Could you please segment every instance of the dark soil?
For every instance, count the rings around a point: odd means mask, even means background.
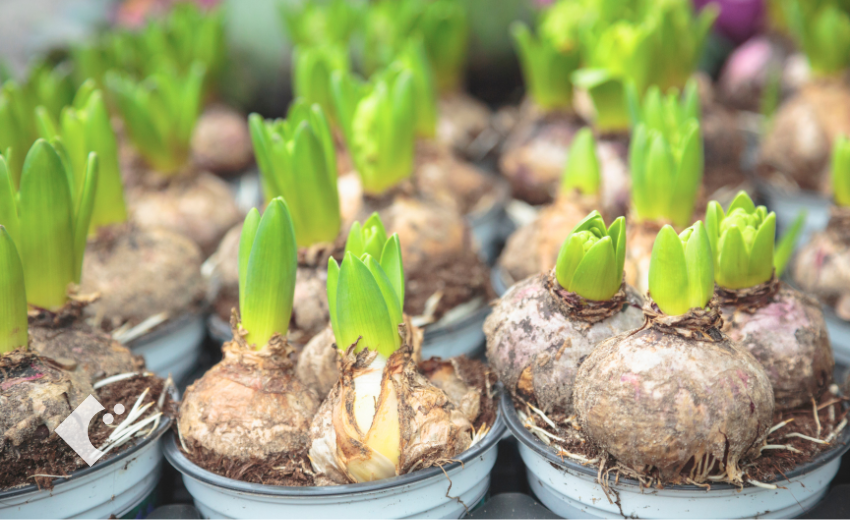
[[[837,441],[833,440],[831,445],[818,444],[798,437],[787,437],[791,432],[825,440],[848,415],[850,408],[846,404],[848,400],[826,391],[817,402],[820,409],[818,415],[822,428],[819,436],[814,416],[814,406],[810,404],[788,411],[774,413],[773,422],[774,426],[789,419],[793,421],[769,434],[766,443],[777,445],[790,445],[801,453],[784,450],[763,450],[761,457],[742,465],[746,479],[751,479],[765,483],[772,483],[781,486],[786,474],[797,467],[810,461],[821,453],[837,447]],[[562,440],[551,439],[549,447],[566,461],[581,462],[568,454],[577,455],[594,462],[594,468],[600,465],[600,456],[604,456],[606,468],[617,467],[617,462],[614,458],[604,454],[584,436],[574,416],[568,417],[559,413],[551,413],[547,416],[558,428],[552,428],[522,400],[514,398],[514,405],[518,412],[525,413],[531,424]],[[663,488],[654,469],[643,476],[647,482]],[[683,471],[683,478],[688,477],[687,473],[692,468],[690,463]],[[717,469],[711,474],[720,474]],[[538,438],[547,436],[541,433]]]
[[[297,487],[314,486],[314,476],[306,449],[302,453],[292,454],[282,454],[266,459],[252,458],[248,460],[240,460],[220,455],[206,448],[190,439],[185,441],[188,451],[181,446],[180,450],[187,458],[197,465],[213,473],[232,479],[259,484]]]
[[[49,435],[46,425],[39,429],[44,432],[39,442],[17,447],[6,446],[0,454],[0,489],[6,489],[35,483],[40,489],[53,489],[53,478],[68,477],[75,470],[87,467],[86,463],[57,434]],[[136,376],[98,389],[96,397],[105,409],[95,416],[89,426],[89,438],[95,447],[100,448],[114,429],[127,417],[134,403],[146,388],[150,389],[142,404],[158,400],[163,390],[164,380],[157,377]],[[110,451],[94,464],[95,466],[103,463],[142,441],[140,437]],[[175,403],[167,396],[164,407],[164,415],[174,418],[176,411]],[[104,424],[103,419],[106,413],[112,413],[114,420],[112,425]],[[119,403],[125,407],[125,412],[120,415],[114,413],[114,406]]]

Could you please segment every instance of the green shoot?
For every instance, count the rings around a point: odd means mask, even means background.
[[[82,263],[94,202],[98,177],[98,159],[95,153],[89,153],[85,175],[79,196],[75,198],[71,190],[73,175],[66,166],[67,160],[63,159],[64,149],[58,140],[51,144],[40,138],[31,147],[24,161],[20,189],[16,197],[12,196],[9,178],[0,172],[0,207],[8,208],[0,213],[0,217],[7,220],[0,223],[13,231],[9,233],[17,243],[24,270],[28,301],[31,305],[52,310],[58,309],[66,303],[68,284],[79,284],[82,271]]]
[[[303,2],[285,2],[280,4],[281,19],[291,41],[298,46],[311,46],[328,44],[343,45],[347,44],[351,36],[362,22],[364,6],[361,2],[346,0],[332,0],[328,2],[321,2],[314,0],[307,0]]]
[[[268,200],[283,196],[292,215],[298,247],[306,247],[318,243],[333,242],[339,232],[341,223],[335,150],[330,128],[319,105],[315,104],[311,106],[302,100],[297,100],[291,106],[286,120],[264,120],[257,114],[250,114],[249,124],[256,157],[262,176],[264,191]]]
[[[414,77],[407,71],[401,71],[390,78],[380,77],[370,84],[364,84],[351,76],[338,71],[333,74],[332,88],[336,110],[350,152],[365,192],[374,195],[381,194],[411,175],[413,168],[415,118],[414,103]]]
[[[631,114],[631,123],[632,129],[643,123],[648,130],[656,131],[662,135],[672,147],[679,147],[690,130],[691,122],[700,122],[700,103],[696,81],[691,79],[688,83],[680,100],[678,89],[674,88],[665,97],[657,86],[653,86],[648,89],[641,104],[637,99],[636,91],[632,88],[627,89],[627,97]]]
[[[688,119],[676,133],[678,142],[672,144],[661,131],[648,128],[644,123],[639,123],[633,132],[630,146],[629,157],[632,180],[632,206],[638,220],[670,221],[679,228],[687,226],[691,221],[698,191],[701,184],[704,169],[703,146],[698,120]]]
[[[424,48],[420,39],[414,38],[407,42],[403,49],[397,56],[395,61],[386,69],[381,74],[391,82],[403,71],[408,71],[413,80],[413,94],[416,101],[413,106],[415,122],[415,130],[418,137],[427,138],[432,138],[436,135],[438,117],[437,98],[433,77]]]
[[[776,231],[776,215],[772,212],[768,213],[764,206],[756,207],[746,192],[740,191],[726,211],[715,201],[710,201],[706,214],[705,224],[713,252],[715,280],[723,288],[736,290],[750,287],[767,282],[772,277],[774,270],[774,247]]]
[[[397,233],[388,238],[378,214],[373,214],[362,226],[357,222],[352,226],[346,245],[345,257],[340,267],[332,257],[329,261],[327,286],[330,318],[338,348],[344,351],[357,341],[357,351],[369,348],[387,358],[402,345],[398,327],[403,322],[404,280],[400,244]]]
[[[602,217],[597,211],[593,211],[574,228],[561,247],[556,264],[556,277],[561,287],[589,300],[600,301],[608,300],[618,292],[622,283],[626,249],[625,218],[619,217],[607,229]]]
[[[806,214],[805,210],[801,210],[790,227],[780,239],[776,246],[774,254],[774,267],[777,278],[781,277],[791,258],[795,249],[806,219]]]
[[[709,4],[696,15],[692,2],[685,0],[658,0],[649,3],[649,23],[653,25],[654,41],[653,57],[651,71],[651,83],[656,84],[664,91],[674,88],[681,88],[696,69],[709,33],[720,11],[718,6]]]
[[[0,224],[0,355],[14,350],[18,348],[26,348],[28,344],[28,331],[27,304],[23,268],[16,248],[12,238],[4,227]]]
[[[435,0],[426,4],[418,24],[419,31],[422,36],[429,61],[433,70],[436,86],[439,92],[449,92],[458,90],[461,86],[463,77],[463,72],[467,57],[469,33],[469,23],[465,8],[455,0]]]
[[[840,2],[830,1],[814,2],[816,1],[784,0],[783,5],[789,29],[807,57],[813,73],[819,76],[837,76],[845,72],[850,65],[850,14]]]
[[[831,168],[833,195],[835,204],[842,207],[850,207],[850,139],[844,135],[839,135],[835,140],[833,147],[831,162]]]
[[[68,156],[74,181],[72,187],[75,199],[79,198],[82,191],[88,165],[88,155],[92,152],[97,153],[99,161],[98,187],[89,232],[94,233],[101,227],[127,221],[127,210],[125,205],[119,160],[117,139],[111,124],[109,114],[102,94],[92,79],[80,86],[72,106],[63,108],[58,125],[43,106],[36,109],[41,136],[46,139],[51,140],[57,137],[61,138]]]
[[[293,88],[296,98],[300,98],[311,104],[316,104],[320,105],[331,124],[337,126],[339,123],[336,116],[331,90],[331,74],[337,70],[348,72],[349,68],[348,56],[345,48],[338,45],[312,46],[296,47],[293,52]]]
[[[361,58],[362,71],[369,77],[391,63],[410,36],[417,33],[417,27],[426,3],[422,0],[393,0],[369,2],[363,25],[364,40]]]
[[[584,127],[576,134],[570,147],[561,183],[561,192],[566,194],[576,190],[585,195],[596,195],[600,192],[601,176],[601,167],[596,152],[596,144],[591,129]]]
[[[531,97],[537,105],[545,110],[550,111],[570,108],[572,104],[573,89],[571,76],[579,64],[579,55],[576,49],[572,48],[565,50],[560,49],[547,39],[534,37],[526,25],[520,22],[515,22],[511,27],[511,31],[518,53],[525,83]]]
[[[139,152],[150,165],[161,174],[174,175],[188,163],[191,137],[201,110],[202,93],[206,68],[199,62],[194,62],[185,75],[179,75],[172,70],[155,73],[140,83],[113,71],[106,75],[106,84],[113,95],[126,126],[128,135]]]
[[[246,341],[259,349],[263,348],[276,333],[286,337],[292,312],[297,264],[297,249],[294,229],[286,203],[280,198],[272,199],[261,218],[256,208],[251,210],[245,220],[239,245],[238,260],[241,326],[247,331]]]
[[[665,225],[656,237],[651,256],[649,276],[649,293],[662,312],[669,315],[679,315],[687,313],[691,308],[704,308],[711,300],[714,290],[714,271],[711,252],[711,246],[703,223],[699,221],[678,235],[671,226]]]

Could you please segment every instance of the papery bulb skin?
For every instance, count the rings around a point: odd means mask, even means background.
[[[240,173],[249,167],[254,161],[254,155],[249,130],[245,116],[233,109],[223,105],[217,105],[206,109],[199,118],[191,141],[191,152],[195,163],[200,167],[217,175],[228,176]]]
[[[690,326],[675,319],[694,319],[692,310],[688,315],[666,318],[673,328],[651,326],[610,338],[594,349],[579,367],[574,389],[574,408],[583,433],[595,444],[620,462],[639,472],[650,466],[658,469],[662,483],[683,483],[682,471],[690,461],[702,461],[707,464],[725,463],[725,474],[731,482],[742,483],[741,462],[747,457],[756,457],[772,423],[774,407],[773,393],[768,376],[755,358],[711,325]],[[695,475],[695,482],[705,481],[705,475]],[[704,321],[703,314],[694,320]],[[718,323],[716,315],[711,321]]]
[[[127,192],[128,208],[131,216],[130,220],[143,229],[164,228],[181,234],[193,240],[201,249],[204,256],[213,253],[226,232],[243,218],[227,183],[211,174],[202,172],[190,179],[175,178],[164,187],[151,187],[140,185],[128,187]]]
[[[544,115],[527,100],[520,109],[518,120],[503,145],[499,163],[499,170],[510,182],[514,197],[534,205],[545,204],[554,200],[557,196],[570,145],[575,135],[582,127],[579,121],[571,116],[563,114]],[[628,206],[630,181],[624,159],[627,154],[627,145],[623,142],[614,139],[597,141],[597,149],[601,170],[600,207],[594,208],[608,215],[615,216],[624,215]]]
[[[491,112],[487,105],[459,90],[442,94],[438,100],[438,107],[439,117],[437,125],[437,141],[457,153],[462,157],[473,159],[477,151],[471,147],[477,137],[490,126]]]
[[[501,193],[500,187],[491,176],[473,164],[457,158],[451,150],[440,143],[421,141],[416,144],[414,179],[419,193],[424,197],[446,206],[463,215],[486,209],[482,202],[492,204]]]
[[[378,354],[366,349],[355,355],[353,348],[349,348],[341,362],[341,377],[317,413],[310,428],[310,459],[317,475],[316,483],[320,485],[343,484],[378,480],[430,467],[440,460],[455,457],[468,448],[472,439],[472,424],[451,402],[445,392],[434,386],[417,370],[410,347],[403,346],[387,359],[380,382],[380,395],[372,401],[376,411],[368,431],[364,432],[354,425],[359,422],[356,416],[365,412],[357,409],[357,393],[360,387],[354,382],[366,372],[370,372]]]
[[[577,194],[567,194],[559,197],[550,205],[543,208],[535,220],[517,230],[509,237],[497,263],[513,281],[519,281],[534,275],[547,272],[554,267],[564,238],[564,231],[572,229],[597,207],[598,197],[584,197]]]
[[[794,281],[802,290],[815,296],[822,302],[831,307],[841,319],[850,321],[850,231],[850,208],[834,208],[832,217],[826,230],[813,235],[809,243],[800,248],[791,270]]]
[[[823,78],[807,83],[780,107],[774,117],[773,124],[763,139],[759,157],[758,173],[765,178],[783,186],[830,193],[828,167],[833,142],[840,135],[850,135],[850,89],[844,78]]]
[[[494,306],[484,325],[484,330],[487,340],[487,359],[500,381],[512,395],[530,399],[544,412],[557,411],[570,414],[572,410],[574,381],[581,361],[601,342],[615,335],[640,327],[645,322],[640,307],[642,300],[631,289],[623,288],[611,305],[603,306],[595,302],[602,316],[593,316],[600,321],[590,322],[565,303],[564,298],[582,299],[574,294],[563,290],[550,274],[540,274],[525,279],[513,286]]]
[[[294,376],[294,352],[279,335],[275,334],[268,344],[256,351],[244,342],[244,331],[236,329],[234,320],[234,339],[223,347],[224,359],[186,389],[181,406],[177,424],[181,435],[189,450],[189,456],[196,452],[205,454],[199,461],[235,461],[280,460],[282,475],[303,473],[308,445],[308,428],[320,404],[318,396]],[[227,473],[232,464],[217,464],[206,469],[234,478]],[[286,485],[304,485],[294,477]]]
[[[96,325],[108,332],[126,324],[134,326],[153,316],[164,312],[170,317],[177,318],[198,311],[205,303],[207,286],[201,274],[201,252],[197,245],[186,237],[164,229],[142,230],[129,223],[102,228],[94,240],[89,241],[84,259],[82,280],[79,291],[83,294],[101,294],[99,298],[85,307],[84,314],[88,320],[101,320]]]
[[[773,388],[777,410],[788,410],[810,403],[813,398],[818,399],[832,381],[834,361],[825,322],[819,303],[813,299],[779,281],[772,280],[765,284],[741,291],[727,291],[720,289],[721,310],[724,320],[723,332],[733,341],[749,351],[761,364],[768,375]]]

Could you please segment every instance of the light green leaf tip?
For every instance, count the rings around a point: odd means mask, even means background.
[[[28,342],[27,302],[25,289],[23,269],[15,244],[4,226],[0,225],[0,355],[22,347],[26,349]]]
[[[653,247],[649,275],[649,288],[651,296],[661,311],[669,315],[681,315],[693,308],[701,308],[706,306],[712,297],[714,284],[714,273],[710,244],[702,222],[698,222],[678,235],[670,225],[664,226],[657,236]]]
[[[585,127],[578,131],[572,142],[562,178],[561,191],[566,193],[576,190],[585,195],[595,195],[599,193],[601,181],[601,170],[599,160],[596,153],[596,143],[590,128]]]
[[[249,332],[245,339],[250,344],[255,344],[258,349],[264,347],[275,333],[286,336],[292,312],[297,264],[297,248],[294,229],[286,203],[279,197],[270,202],[259,222],[250,251],[244,278],[244,291],[240,290],[240,295],[243,305],[241,318],[243,327]],[[243,245],[240,239],[240,254]],[[244,254],[240,260],[244,261]]]
[[[850,207],[850,139],[843,135],[839,135],[836,139],[833,147],[831,167],[834,200],[837,205],[844,207]]]
[[[557,282],[565,289],[589,300],[600,301],[608,300],[617,293],[622,283],[625,258],[625,227],[623,218],[618,218],[608,229],[598,211],[594,211],[578,224],[564,242],[558,256],[555,271]]]

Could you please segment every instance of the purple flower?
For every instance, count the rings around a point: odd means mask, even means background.
[[[737,44],[739,44],[759,32],[762,26],[765,10],[764,0],[694,0],[695,7],[699,10],[711,3],[716,4],[719,9],[720,13],[714,25],[714,29]]]

